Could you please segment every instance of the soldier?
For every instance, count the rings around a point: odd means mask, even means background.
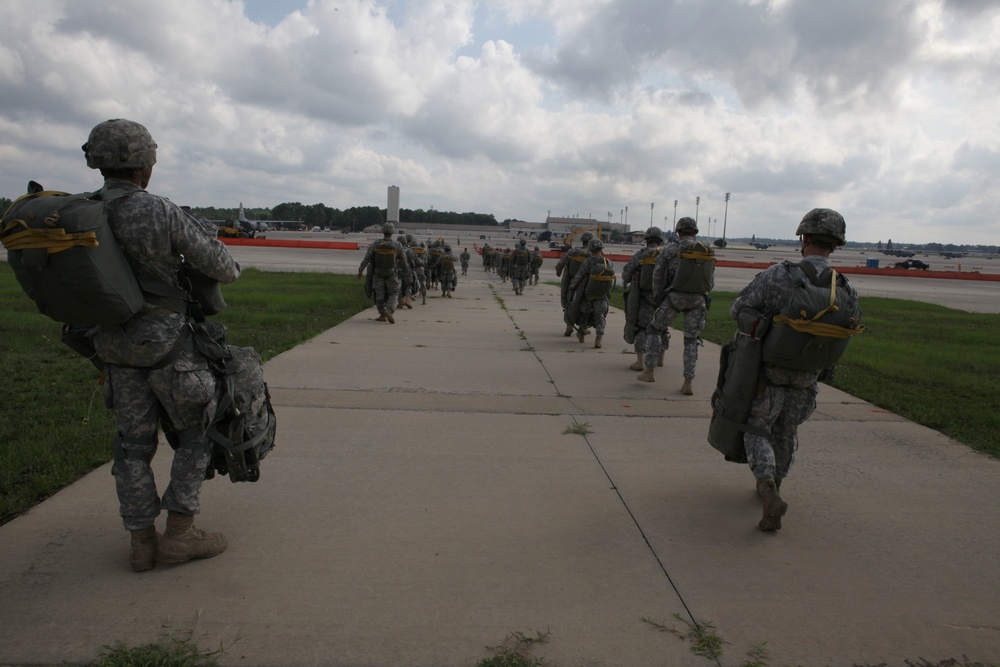
[[[452,298],[452,293],[455,289],[457,284],[456,266],[456,259],[452,252],[450,245],[446,244],[443,247],[443,251],[437,262],[438,276],[442,292],[442,297]]]
[[[714,250],[695,239],[698,229],[695,219],[684,217],[677,221],[675,229],[678,239],[667,244],[657,260],[653,275],[654,294],[661,295],[661,302],[653,314],[644,343],[644,368],[638,379],[645,382],[654,382],[654,368],[658,360],[663,335],[679,314],[684,314],[683,384],[680,391],[686,395],[693,395],[692,382],[694,378],[701,333],[706,324],[710,292],[714,286]]]
[[[633,342],[637,360],[628,368],[637,371],[644,370],[643,354],[648,347],[646,342],[653,313],[659,304],[653,286],[653,277],[654,269],[662,249],[664,238],[662,231],[656,226],[648,228],[645,237],[646,247],[637,251],[622,270],[622,280],[628,291],[626,298],[626,342]],[[669,344],[669,331],[664,331],[660,337],[660,349],[657,359],[657,366],[662,366],[665,351]]]
[[[510,255],[510,269],[512,285],[516,295],[522,295],[525,284],[530,276],[531,264],[531,254],[526,247],[526,240],[520,239],[517,245]]]
[[[568,315],[567,308],[571,300],[569,285],[582,263],[588,259],[589,253],[587,249],[589,242],[594,236],[589,232],[584,232],[581,236],[581,248],[568,250],[560,259],[555,268],[556,276],[562,278],[561,291],[561,304],[564,311],[564,321],[566,325],[564,336],[568,337],[573,333],[575,325],[573,318]]]
[[[482,261],[485,272],[489,272],[491,268],[492,260],[492,249],[488,243],[483,246],[481,251]]]
[[[193,526],[193,516],[200,511],[199,495],[211,457],[212,443],[205,434],[204,417],[216,410],[216,380],[194,343],[191,318],[186,313],[162,306],[155,295],[146,294],[146,309],[119,326],[100,328],[93,339],[99,357],[105,362],[105,402],[114,414],[117,430],[113,443],[113,472],[124,527],[131,532],[131,568],[136,571],[148,570],[159,563],[177,563],[214,556],[227,549],[227,540],[221,533],[206,533]],[[107,202],[109,224],[140,281],[150,279],[183,294],[178,277],[182,260],[210,278],[228,284],[239,278],[240,268],[217,237],[216,226],[145,190],[156,161],[156,145],[144,125],[118,118],[95,125],[83,147],[88,167],[100,170],[105,182],[102,193],[120,189],[129,193]],[[160,498],[150,464],[158,445],[157,429],[160,422],[169,428],[175,447],[168,485]],[[163,508],[167,510],[166,531],[160,537],[153,524]]]
[[[511,265],[511,256],[509,248],[504,248],[499,260],[498,274],[500,277],[502,282],[505,283],[510,275]]]
[[[426,262],[427,254],[423,242],[418,245],[414,241],[412,236],[408,234],[407,236],[414,261],[414,290],[413,295],[420,294],[422,301],[422,305],[426,305]]]
[[[575,319],[578,341],[583,343],[588,332],[588,326],[594,326],[596,332],[594,347],[601,348],[606,325],[606,318],[609,308],[609,296],[614,283],[615,275],[612,263],[603,256],[603,242],[595,237],[589,241],[588,247],[589,257],[576,273],[569,287],[573,300],[567,310]]]
[[[535,246],[531,258],[531,272],[529,282],[529,284],[538,285],[540,279],[539,274],[540,269],[543,263],[543,258],[537,245]]]
[[[459,258],[463,277],[465,275],[466,277],[471,257],[466,247],[460,255]]]
[[[367,267],[368,273],[366,279],[371,285],[371,293],[379,313],[377,321],[395,323],[393,315],[400,288],[397,272],[397,265],[404,276],[409,277],[409,267],[406,261],[400,261],[404,250],[392,237],[395,229],[391,221],[382,225],[383,239],[370,245],[356,275],[360,280]]]
[[[396,239],[402,250],[402,255],[397,257],[397,273],[400,283],[400,290],[398,300],[398,307],[403,308],[412,309],[412,305],[410,301],[410,296],[412,292],[415,278],[415,258],[407,242],[405,234],[399,234]],[[406,264],[408,270],[404,271],[403,264]]]
[[[740,322],[740,330],[757,331],[769,325],[770,331],[763,337],[765,349],[757,389],[751,403],[747,429],[743,438],[748,464],[756,480],[756,487],[763,504],[763,515],[758,525],[763,532],[781,529],[781,518],[787,511],[788,505],[779,494],[781,483],[793,464],[798,445],[796,428],[810,417],[816,406],[817,382],[823,370],[796,370],[787,366],[809,367],[809,360],[800,358],[790,364],[769,362],[767,353],[768,337],[775,334],[774,321],[799,286],[788,262],[774,265],[758,274],[730,305],[730,316]],[[804,216],[796,231],[801,238],[802,272],[813,271],[817,279],[809,280],[828,294],[832,280],[836,280],[838,310],[848,315],[856,327],[860,314],[855,290],[843,276],[832,271],[829,261],[830,254],[845,243],[846,225],[842,216],[832,209],[814,209]],[[803,346],[803,354],[811,346]]]
[[[429,244],[428,251],[428,255],[426,269],[428,286],[432,289],[436,288],[439,280],[437,263],[443,251],[440,240],[435,240]]]

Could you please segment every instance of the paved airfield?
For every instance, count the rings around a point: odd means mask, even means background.
[[[451,300],[432,295],[427,305],[397,312],[395,326],[376,322],[373,308],[271,360],[265,369],[279,420],[279,442],[255,484],[206,483],[201,527],[225,531],[232,546],[216,559],[132,574],[108,466],[103,466],[0,530],[0,665],[85,664],[107,643],[155,641],[168,627],[193,630],[203,649],[231,644],[220,665],[474,665],[511,632],[551,633],[532,653],[553,665],[708,665],[688,644],[643,622],[644,617],[684,632],[693,620],[711,624],[725,643],[719,665],[743,665],[746,652],[766,642],[771,665],[904,665],[905,659],[1000,661],[1000,511],[1000,464],[938,434],[829,387],[821,389],[816,415],[802,428],[798,463],[782,490],[790,508],[778,535],[757,531],[760,508],[746,467],[727,463],[705,442],[719,347],[704,345],[692,397],[682,395],[680,348],[672,346],[654,384],[637,383],[621,332],[622,313],[612,312],[603,350],[563,337],[557,288],[542,283],[519,296],[475,263]],[[356,272],[360,252],[233,248],[242,264],[273,270]],[[973,304],[996,295],[997,284],[900,278],[925,299],[945,281]],[[741,288],[754,270],[721,270],[721,289]],[[873,277],[865,293],[908,292],[905,284],[886,287]],[[166,445],[154,463],[162,481],[169,465]]]

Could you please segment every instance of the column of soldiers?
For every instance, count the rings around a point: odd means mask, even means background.
[[[443,298],[451,298],[457,284],[457,265],[460,261],[452,252],[450,245],[437,241],[432,241],[429,248],[423,243],[417,243],[411,234],[400,234],[395,240],[391,239],[396,227],[391,223],[385,223],[382,227],[383,238],[370,245],[358,269],[357,278],[365,277],[365,290],[367,295],[374,300],[379,314],[377,321],[395,323],[394,314],[397,309],[403,308],[412,309],[414,300],[419,294],[422,305],[426,305],[427,288],[441,287]]]
[[[526,240],[520,238],[513,249],[495,247],[485,244],[481,252],[484,271],[494,273],[500,277],[502,283],[506,283],[509,279],[516,295],[523,295],[525,286],[537,285],[539,281],[539,272],[543,262],[540,250],[536,245],[533,250],[528,250]]]

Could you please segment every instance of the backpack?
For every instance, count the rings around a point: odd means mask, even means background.
[[[589,300],[594,300],[606,297],[611,292],[616,275],[610,262],[606,258],[602,257],[603,263],[592,262],[584,293],[585,298]]]
[[[375,275],[381,278],[390,278],[395,276],[396,260],[396,248],[394,242],[390,240],[384,239],[375,243],[372,261],[373,271]]]
[[[454,269],[454,257],[448,254],[440,254],[437,264],[439,272],[445,274],[452,272]]]
[[[123,323],[142,310],[146,300],[140,285],[110,227],[107,215],[106,201],[129,194],[124,191],[113,191],[103,200],[100,191],[76,194],[39,189],[17,199],[4,214],[0,228],[0,239],[7,250],[9,263],[23,290],[34,301],[40,312],[59,322],[83,325],[113,325]]]
[[[260,478],[259,463],[275,446],[276,420],[267,385],[264,380],[260,356],[252,347],[229,346],[225,341],[226,327],[216,322],[195,324],[196,345],[200,353],[209,359],[209,366],[217,380],[217,408],[205,433],[214,444],[206,478],[212,478],[216,472],[228,476],[232,482],[246,481],[255,482]]]
[[[679,252],[679,261],[672,281],[669,290],[685,293],[702,294],[710,292],[714,286],[715,253],[711,247],[698,241],[690,249]]]
[[[526,249],[520,248],[514,251],[514,265],[521,267],[526,267],[530,265],[531,261],[531,254]]]
[[[860,324],[861,312],[857,297],[848,287],[847,281],[832,268],[818,275],[814,266],[807,262],[797,263],[783,262],[795,286],[780,313],[773,318],[770,328],[764,337],[761,355],[762,361],[786,369],[808,371],[832,368],[843,354],[853,336],[862,333],[864,326]]]

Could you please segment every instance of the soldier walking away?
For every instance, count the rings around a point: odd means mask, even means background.
[[[397,262],[402,272],[407,273],[409,268],[406,262],[398,260],[403,254],[403,249],[392,237],[395,229],[391,221],[382,225],[383,238],[370,245],[358,270],[357,277],[360,279],[367,268],[366,291],[370,291],[369,296],[374,299],[379,315],[376,321],[394,323],[393,315],[400,288],[397,272]]]
[[[526,247],[526,241],[521,238],[511,254],[510,267],[512,284],[515,295],[522,295],[524,290],[525,285],[530,276],[531,266],[531,254]]]
[[[714,286],[714,251],[706,244],[696,240],[698,229],[695,219],[684,217],[677,221],[675,231],[679,238],[668,243],[658,257],[653,274],[653,290],[661,300],[651,319],[644,345],[643,370],[637,379],[646,382],[655,382],[653,372],[658,360],[662,337],[677,316],[683,314],[684,320],[683,372],[684,380],[680,392],[692,396],[700,336],[706,324],[711,291]]]
[[[625,302],[626,322],[625,340],[629,343],[633,343],[637,359],[628,367],[632,370],[641,372],[644,368],[643,354],[649,346],[646,341],[647,336],[652,335],[649,330],[653,314],[659,304],[653,285],[653,275],[655,266],[663,248],[664,236],[659,227],[649,227],[644,237],[647,246],[637,251],[622,270],[622,280],[626,291]],[[663,366],[664,354],[669,344],[669,329],[660,335],[660,347],[656,365]]]
[[[412,236],[408,234],[407,238],[414,261],[414,287],[413,296],[420,295],[422,305],[426,305],[426,281],[427,283],[426,268],[427,254],[423,242],[417,245]]]
[[[570,291],[574,297],[567,309],[575,323],[579,343],[585,342],[585,336],[589,333],[588,327],[593,326],[596,332],[594,347],[601,348],[606,325],[606,319],[609,308],[609,296],[614,284],[615,275],[613,264],[603,256],[603,242],[599,239],[595,238],[590,240],[588,245],[589,257],[576,273],[570,285]]]
[[[207,533],[193,526],[194,515],[200,512],[200,492],[211,457],[212,443],[205,433],[204,417],[216,410],[216,381],[205,357],[196,349],[191,320],[184,307],[172,308],[156,295],[144,293],[145,309],[121,325],[99,327],[92,341],[105,365],[105,403],[114,413],[117,430],[113,443],[113,473],[124,526],[131,534],[131,568],[136,571],[150,570],[157,563],[176,563],[218,555],[227,548],[227,539],[220,533]],[[110,227],[141,284],[154,281],[172,292],[184,293],[179,278],[182,261],[219,283],[231,283],[240,276],[240,268],[217,237],[217,228],[167,200],[146,191],[156,160],[156,145],[144,125],[118,118],[95,125],[83,147],[88,167],[102,171]],[[158,445],[158,424],[168,427],[174,449],[169,483],[160,497],[150,465]],[[166,529],[161,537],[153,524],[164,508],[167,512]],[[124,190],[126,194],[107,201],[106,192]]]
[[[543,263],[543,258],[537,245],[535,246],[531,258],[531,276],[529,280],[529,284],[538,285],[539,281],[539,275],[540,269]]]
[[[854,287],[830,266],[829,257],[836,248],[845,245],[846,226],[843,217],[835,210],[819,208],[806,213],[795,233],[801,238],[802,261],[798,264],[787,262],[775,265],[758,274],[730,305],[730,316],[737,320],[740,334],[762,338],[757,388],[752,399],[743,439],[747,461],[756,481],[756,488],[763,504],[763,515],[757,526],[763,531],[778,531],[789,506],[779,494],[782,481],[789,473],[798,447],[797,427],[808,419],[815,409],[819,381],[825,372],[832,376],[832,366],[846,347],[852,333],[859,333],[861,312]],[[832,290],[836,295],[834,307],[826,306],[821,314],[828,312],[841,324],[825,324],[812,333],[810,327],[821,315],[809,316],[808,322],[800,314],[811,303],[827,304]],[[831,328],[842,330],[844,336],[831,336]],[[817,356],[816,349],[829,350]]]
[[[471,256],[468,252],[468,248],[465,248],[459,257],[461,267],[462,275],[466,277],[471,257]]]
[[[588,259],[589,253],[587,249],[589,242],[594,236],[589,232],[584,232],[581,236],[581,248],[568,250],[559,260],[555,268],[556,276],[561,278],[561,303],[563,310],[564,323],[567,325],[563,335],[567,337],[573,333],[575,326],[575,321],[567,312],[567,307],[572,300],[569,286],[581,265]]]
[[[452,252],[450,245],[444,244],[442,253],[439,257],[437,262],[438,276],[442,292],[442,297],[452,298],[452,293],[455,289],[457,285],[456,259]]]
[[[397,257],[397,266],[396,268],[400,283],[400,289],[398,299],[398,307],[403,308],[412,309],[410,298],[414,286],[416,261],[412,251],[407,242],[405,234],[399,234],[396,240],[402,249],[402,254]],[[404,271],[403,264],[407,265]]]

